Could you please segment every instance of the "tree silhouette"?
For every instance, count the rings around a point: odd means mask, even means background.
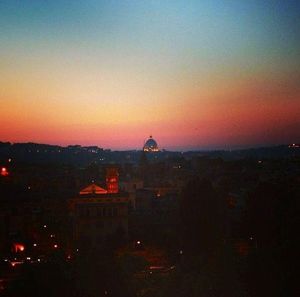
[[[222,226],[223,220],[221,202],[210,181],[205,179],[194,178],[187,183],[182,192],[180,207],[182,224],[182,235],[183,245],[188,252],[192,255],[201,253],[204,256],[211,256],[219,249],[222,242]]]
[[[250,194],[247,205],[247,211],[245,221],[246,229],[255,243],[256,249],[246,261],[246,278],[253,293],[257,296],[296,296],[299,291],[296,281],[297,270],[295,260],[298,256],[297,239],[297,228],[299,221],[299,198],[298,200],[299,193],[288,184],[282,183],[260,183],[254,191]]]

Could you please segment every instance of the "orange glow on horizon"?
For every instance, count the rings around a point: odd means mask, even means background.
[[[244,1],[193,1],[188,5],[182,5],[181,1],[136,1],[120,5],[113,2],[88,1],[86,5],[74,4],[71,10],[68,1],[31,1],[25,7],[12,1],[6,1],[5,8],[0,12],[1,34],[0,39],[1,61],[0,74],[1,126],[0,141],[44,143],[62,145],[94,145],[113,150],[142,149],[145,138],[150,134],[155,135],[159,149],[176,150],[266,145],[298,142],[300,137],[300,114],[299,55],[297,1],[282,1],[282,7],[274,7],[272,1],[259,5]]]
[[[141,149],[146,138],[151,133],[155,136],[161,149],[171,149],[179,147],[206,147],[240,145],[252,145],[264,143],[292,143],[299,135],[300,105],[296,98],[300,98],[300,91],[294,81],[285,75],[281,77],[271,76],[257,72],[251,76],[241,73],[226,77],[210,76],[196,82],[184,80],[177,83],[169,82],[165,86],[156,80],[154,86],[155,96],[142,85],[137,86],[134,92],[131,87],[137,78],[135,74],[127,86],[128,79],[124,72],[122,87],[115,89],[115,83],[104,81],[99,85],[78,83],[78,77],[74,77],[63,87],[58,80],[54,84],[46,75],[42,84],[25,83],[30,78],[18,77],[22,82],[16,91],[10,78],[4,91],[5,107],[0,123],[3,128],[0,132],[0,140],[15,142],[32,142],[65,145],[73,144],[92,145],[115,149]],[[71,81],[76,86],[71,88]]]

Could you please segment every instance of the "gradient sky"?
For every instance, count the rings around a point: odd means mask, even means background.
[[[153,1],[47,0],[0,0],[0,140],[15,142],[36,142],[66,145],[71,144],[94,145],[115,149],[140,148],[151,133],[163,149],[194,149],[242,147],[300,142],[300,2],[288,0],[277,1],[265,0],[240,1],[235,0]]]

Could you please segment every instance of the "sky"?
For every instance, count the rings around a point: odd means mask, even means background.
[[[141,0],[137,1],[65,0],[0,0],[0,141],[21,142],[33,142],[66,145],[70,144],[93,145],[115,149],[140,149],[150,134],[156,139],[160,148],[176,150],[249,147],[300,142],[300,2],[296,0],[271,1],[203,0],[163,1]]]

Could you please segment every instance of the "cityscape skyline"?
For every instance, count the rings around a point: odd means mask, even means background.
[[[167,148],[157,145],[158,150],[154,152],[158,152],[166,151],[173,152],[199,152],[204,151],[202,152],[225,151],[234,151],[254,149],[269,148],[284,147],[295,148],[299,148],[300,145],[299,142],[295,142],[291,143],[266,144],[260,144],[244,146],[239,145],[225,146],[226,145],[212,147],[208,146],[198,147],[187,147],[189,146],[181,147],[171,147],[173,146]],[[4,144],[17,145],[29,145],[46,146],[62,148],[73,148],[71,147],[91,148],[98,147],[98,149],[124,152],[129,151],[145,151],[144,147],[147,142],[150,138],[144,140],[143,145],[139,147],[120,147],[116,148],[112,147],[106,147],[100,144],[91,143],[85,144],[75,143],[71,143],[61,144],[53,142],[54,143],[44,143],[31,141],[19,142],[13,142],[0,140],[0,143]]]
[[[293,0],[0,0],[0,295],[9,297],[173,297],[230,296],[234,297],[299,296],[297,259],[300,183],[300,1]]]
[[[77,1],[73,3],[64,0],[54,1],[0,1],[0,55],[1,59],[0,76],[1,124],[0,137],[1,141],[46,143],[66,146],[70,144],[93,145],[114,149],[140,149],[150,133],[157,139],[160,147],[168,150],[227,149],[298,143],[300,138],[300,115],[299,58],[300,44],[298,36],[300,4],[295,1],[242,1],[238,3],[214,1],[163,1]]]

